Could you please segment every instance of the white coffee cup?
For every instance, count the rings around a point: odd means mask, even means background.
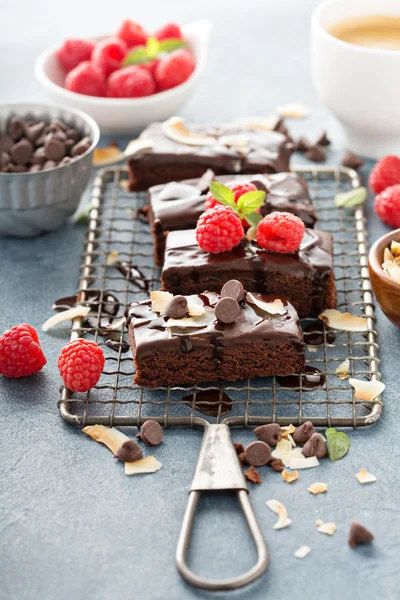
[[[328,0],[320,4],[312,14],[312,45],[311,52],[313,81],[320,101],[328,107],[341,123],[344,129],[348,149],[364,156],[379,158],[386,154],[400,154],[400,51],[378,49],[358,46],[339,40],[326,31],[334,24],[354,17],[379,15],[400,16],[400,0]]]

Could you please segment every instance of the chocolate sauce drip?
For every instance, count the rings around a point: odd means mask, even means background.
[[[219,390],[207,390],[198,392],[195,395],[195,410],[209,416],[217,417],[219,413],[221,416],[229,413],[232,409],[232,399],[225,393],[221,394]],[[194,394],[191,394],[184,397],[183,400],[191,409],[193,406]]]
[[[307,365],[305,368],[303,373],[277,377],[279,384],[283,387],[297,390],[301,388],[304,391],[312,391],[321,388],[325,383],[326,377],[318,368]]]
[[[115,266],[118,270],[123,276],[128,278],[131,283],[140,290],[147,292],[149,291],[149,286],[148,282],[146,278],[139,268],[124,261],[116,262]]]
[[[125,353],[129,351],[130,346],[129,345],[125,340],[119,341],[110,338],[105,340],[104,344],[109,348],[114,351],[118,353],[120,351],[122,352],[120,353]]]
[[[307,345],[316,346],[320,346],[324,344],[324,325],[320,320],[309,323],[303,330],[304,340]],[[326,341],[330,344],[334,342],[336,338],[336,336],[334,332],[330,330],[326,330]]]

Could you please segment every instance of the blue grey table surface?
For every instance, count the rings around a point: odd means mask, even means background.
[[[62,421],[56,407],[60,385],[56,357],[69,336],[67,326],[40,337],[49,362],[41,373],[26,380],[0,380],[1,444],[0,523],[0,599],[17,600],[121,599],[141,597],[145,600],[199,598],[213,595],[188,587],[175,570],[174,555],[188,490],[201,441],[201,431],[169,429],[156,455],[165,465],[156,475],[127,478],[107,450]],[[399,533],[399,462],[398,425],[400,333],[377,311],[383,380],[386,384],[384,414],[377,426],[351,432],[351,451],[341,463],[323,462],[317,471],[302,472],[300,482],[290,486],[268,471],[262,484],[251,488],[251,499],[270,548],[271,562],[268,572],[248,588],[218,595],[223,598],[263,599],[292,596],[300,600],[312,598],[399,598],[400,578],[398,567]],[[219,122],[246,115],[267,114],[278,104],[298,99],[313,107],[310,119],[293,123],[292,131],[314,134],[326,126],[333,140],[328,162],[337,162],[344,151],[340,129],[315,98],[309,73],[309,20],[317,0],[241,0],[134,3],[69,0],[66,5],[49,1],[1,3],[0,48],[3,59],[0,69],[0,102],[44,100],[32,76],[33,59],[45,46],[62,38],[112,31],[127,14],[151,28],[172,19],[185,22],[205,15],[215,21],[209,65],[200,88],[181,114],[198,122]],[[51,312],[50,307],[55,298],[75,292],[85,229],[70,224],[58,232],[27,240],[0,239],[1,310],[0,331],[25,320],[39,328]],[[198,516],[189,561],[200,574],[212,577],[229,577],[249,568],[256,556],[237,506],[229,496],[204,500]],[[354,551],[347,546],[348,525],[356,518],[376,533],[374,545]],[[271,530],[275,517],[265,506],[266,499],[277,498],[287,506],[294,525],[282,531]],[[368,209],[370,243],[387,231],[374,214],[369,200]],[[315,518],[335,521],[339,527],[333,538],[316,533]],[[363,465],[379,478],[376,484],[361,487],[353,476]],[[304,490],[315,479],[329,483],[329,493],[314,498]],[[306,560],[297,560],[292,553],[303,543],[313,548]],[[233,438],[244,443],[253,438],[250,431],[234,430]]]

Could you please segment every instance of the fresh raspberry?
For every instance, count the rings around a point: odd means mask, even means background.
[[[198,221],[196,231],[196,238],[200,247],[207,252],[218,253],[229,251],[240,243],[244,235],[244,230],[239,217],[233,212],[231,208],[224,206],[218,206],[208,210],[201,215]]]
[[[128,47],[123,40],[116,38],[108,38],[98,43],[93,51],[92,58],[93,63],[102,70],[106,78],[113,72],[120,68],[123,60],[128,52]]]
[[[73,69],[67,76],[65,80],[65,88],[73,92],[86,95],[102,97],[106,95],[106,88],[103,71],[89,61],[85,61]]]
[[[184,49],[179,49],[170,53],[160,60],[155,71],[155,80],[160,90],[163,91],[178,86],[187,80],[193,72],[195,68],[195,62],[190,52]]]
[[[234,200],[237,205],[237,203],[239,198],[244,194],[251,191],[256,191],[257,187],[251,183],[247,183],[245,184],[236,184],[227,186],[234,192]],[[215,198],[209,190],[206,196],[205,206],[205,210],[212,208],[220,204]],[[243,227],[249,227],[249,223],[244,219],[242,219],[242,223]],[[260,209],[255,212],[259,213]]]
[[[372,189],[377,195],[388,187],[396,184],[400,184],[400,158],[392,155],[388,155],[377,162],[370,173],[369,180],[369,184]]]
[[[24,323],[7,330],[0,338],[0,374],[6,377],[11,377],[15,378],[27,376],[40,371],[47,362],[40,345],[36,330],[28,324]]]
[[[83,392],[87,391],[96,385],[101,375],[105,361],[103,350],[95,343],[81,338],[67,343],[62,349],[58,359],[58,366],[60,374],[67,388],[74,392]]]
[[[387,188],[375,197],[375,211],[381,220],[394,228],[400,228],[400,183]]]
[[[286,212],[272,212],[260,221],[257,228],[257,242],[263,248],[272,252],[279,253],[293,253],[298,249],[304,235],[305,227],[301,219],[294,215]]]
[[[79,39],[67,39],[57,51],[56,55],[59,61],[66,72],[70,71],[80,64],[81,62],[88,61],[91,59],[92,54],[95,44],[90,41]]]
[[[108,96],[118,98],[130,98],[147,96],[151,95],[157,90],[152,76],[149,70],[145,70],[140,66],[132,65],[119,70],[113,73],[108,80]]]
[[[180,28],[178,24],[172,23],[168,23],[162,27],[157,30],[153,35],[159,40],[169,39],[173,38],[174,39],[184,39]]]
[[[148,36],[144,29],[138,24],[130,20],[126,19],[121,24],[116,34],[116,37],[124,41],[129,48],[133,48],[140,45],[145,45],[147,40]]]

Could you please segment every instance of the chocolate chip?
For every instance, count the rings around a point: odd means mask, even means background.
[[[70,157],[66,156],[60,161],[59,166],[63,166],[64,165],[69,164],[73,161],[72,160]]]
[[[256,441],[251,443],[246,447],[245,452],[245,458],[247,462],[251,465],[256,466],[262,466],[268,463],[271,457],[271,450],[269,445],[262,441]]]
[[[315,145],[322,146],[329,146],[331,142],[330,141],[325,130],[323,130],[319,135],[315,143]]]
[[[29,168],[29,172],[38,172],[42,170],[42,166],[39,164],[34,164]]]
[[[242,301],[244,297],[244,290],[243,286],[241,282],[236,280],[231,280],[226,282],[222,288],[221,293],[221,298],[228,297],[233,298],[238,302]]]
[[[215,307],[215,315],[218,321],[224,324],[229,324],[234,322],[238,317],[240,313],[240,307],[237,301],[230,297],[222,297],[217,303]]]
[[[58,119],[53,119],[50,124],[50,128],[55,128],[59,129],[63,131],[66,131],[70,128],[65,123]]]
[[[309,160],[315,162],[322,162],[325,160],[326,156],[324,151],[321,147],[316,145],[311,148],[305,153],[305,157]]]
[[[70,139],[74,141],[75,143],[79,141],[80,136],[78,132],[76,130],[72,128],[68,128],[65,132],[68,139]]]
[[[57,161],[57,162],[64,158],[66,151],[64,143],[54,137],[50,138],[47,138],[44,147],[47,160]]]
[[[2,135],[4,136],[0,136],[0,153],[4,152],[9,153],[14,143],[11,137],[6,135]]]
[[[35,147],[38,148],[43,146],[46,140],[47,135],[44,132],[41,136],[36,139],[35,143]]]
[[[298,139],[296,146],[296,150],[300,152],[306,152],[312,148],[312,145],[306,137],[302,136]]]
[[[89,137],[85,137],[72,148],[71,152],[71,156],[78,156],[84,153],[89,149],[91,145],[91,141]]]
[[[351,168],[352,169],[357,170],[362,166],[364,165],[364,161],[362,161],[360,157],[355,154],[351,152],[346,152],[341,161],[341,164],[345,167]]]
[[[370,543],[374,540],[374,535],[365,527],[359,523],[354,520],[351,524],[349,534],[349,547],[354,548],[359,544],[363,544]]]
[[[42,165],[46,162],[46,158],[45,151],[43,147],[38,147],[34,152],[32,158],[32,164],[35,164]]]
[[[141,438],[146,445],[152,446],[156,446],[162,443],[163,436],[163,432],[161,427],[159,423],[153,420],[147,420],[142,426],[140,432],[136,437]]]
[[[43,132],[45,127],[45,122],[41,121],[38,123],[30,125],[26,124],[25,129],[25,136],[33,143],[41,136]]]
[[[186,297],[181,295],[176,295],[169,303],[166,308],[166,315],[171,318],[175,319],[179,319],[184,318],[188,311],[188,302]]]
[[[44,164],[43,166],[43,170],[46,170],[54,168],[58,165],[57,164],[55,161],[51,160],[47,160]]]
[[[304,456],[308,458],[314,456],[318,458],[318,459],[323,458],[327,455],[327,446],[325,441],[322,435],[318,433],[314,433],[308,441],[304,445],[302,451]]]
[[[275,423],[271,423],[257,427],[254,431],[255,434],[258,439],[270,445],[274,446],[279,442],[281,437],[280,428],[279,424]]]
[[[12,117],[8,126],[8,134],[14,141],[15,142],[19,140],[23,135],[24,134],[25,124],[24,120],[21,119],[16,117]]]
[[[274,471],[281,472],[285,469],[284,465],[281,459],[275,458],[271,458],[267,464],[267,466],[271,467]]]
[[[30,141],[26,139],[23,139],[13,145],[10,152],[12,158],[14,162],[18,165],[22,165],[27,164],[30,160],[32,156],[33,152],[33,147]]]
[[[69,153],[73,147],[75,145],[76,141],[72,139],[66,139],[64,143],[66,150],[67,153]]]
[[[120,446],[117,452],[116,457],[122,462],[133,462],[138,460],[142,458],[142,451],[139,445],[135,441],[131,440],[127,440]]]
[[[27,171],[28,169],[26,165],[18,165],[13,163],[9,163],[8,166],[8,172],[13,173],[22,173]]]
[[[0,168],[4,168],[10,161],[10,157],[8,153],[6,152],[1,152],[0,157]]]
[[[314,426],[311,421],[307,421],[295,429],[293,436],[294,441],[299,444],[303,444],[307,442],[315,432]]]

